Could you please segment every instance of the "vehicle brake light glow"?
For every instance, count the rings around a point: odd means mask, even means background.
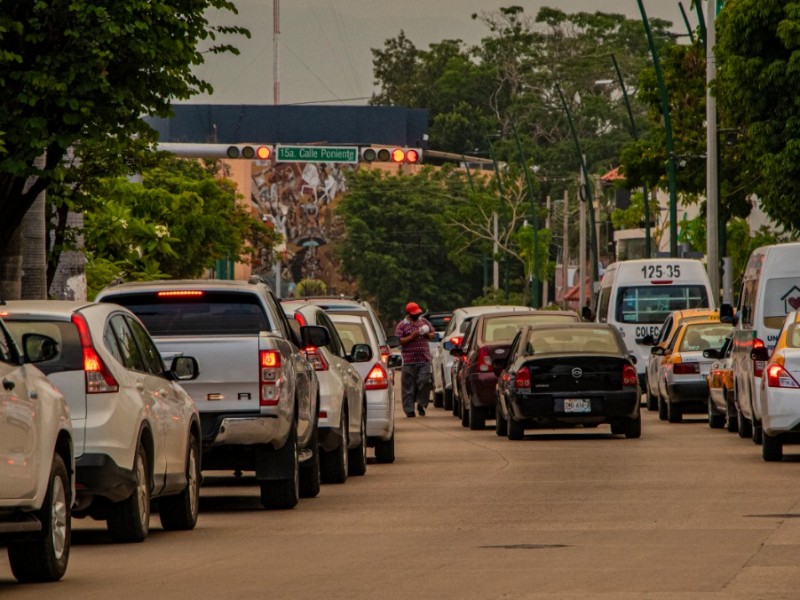
[[[261,351],[261,366],[269,368],[270,367],[281,367],[281,359],[280,354],[276,351]]]
[[[365,380],[365,390],[373,390],[388,389],[389,385],[388,376],[386,371],[382,364],[376,363],[369,372]]]
[[[462,343],[463,339],[463,336],[454,336],[450,338],[451,343],[456,347],[460,347]]]
[[[477,369],[481,372],[487,372],[491,371],[491,357],[489,356],[489,352],[488,347],[485,346],[480,348],[477,360]]]
[[[767,386],[774,388],[800,388],[800,384],[788,373],[782,365],[777,363],[770,363],[766,370],[767,372]]]
[[[300,325],[301,326],[306,326],[307,322],[305,318],[302,314],[298,313],[294,313],[294,318]]]
[[[753,373],[754,377],[762,377],[764,368],[766,363],[763,361],[753,360]],[[760,339],[756,337],[753,341],[752,348],[754,350],[762,348],[765,348],[765,343]]]
[[[330,368],[328,364],[321,352],[320,353],[316,347],[309,347],[305,348],[304,352],[308,361],[314,367],[315,371],[326,371]]]
[[[673,373],[676,375],[685,375],[700,374],[700,367],[699,363],[695,362],[688,362],[686,363],[678,363],[673,366]]]
[[[516,374],[514,380],[514,387],[519,390],[530,390],[531,386],[531,382],[530,373],[528,367],[522,367]]]
[[[391,353],[389,346],[385,345],[381,345],[380,348],[380,354],[381,360],[384,364],[388,364],[388,359]]]
[[[259,352],[259,373],[260,389],[259,406],[274,406],[278,404],[280,400],[280,393],[283,381],[282,377],[281,362],[281,357],[279,352],[274,350],[263,350]]]
[[[79,338],[83,351],[83,362],[85,377],[85,394],[104,393],[113,393],[119,391],[119,385],[111,372],[94,348],[86,319],[81,315],[73,315],[71,320],[78,330]]]
[[[204,292],[200,290],[173,290],[169,291],[161,291],[157,292],[157,297],[200,297],[204,295]]]
[[[626,364],[623,369],[622,380],[623,386],[636,386],[638,381],[637,373],[635,367],[629,364]]]

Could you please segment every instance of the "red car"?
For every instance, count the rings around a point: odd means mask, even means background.
[[[461,348],[452,348],[451,353],[463,361],[459,369],[454,387],[458,386],[458,396],[461,403],[460,411],[462,426],[475,430],[485,428],[486,418],[494,418],[496,402],[496,388],[497,378],[493,369],[493,360],[506,358],[512,342],[519,330],[526,325],[569,323],[575,323],[580,321],[578,314],[572,311],[537,310],[529,312],[496,312],[478,316],[470,329],[469,337],[463,342]]]

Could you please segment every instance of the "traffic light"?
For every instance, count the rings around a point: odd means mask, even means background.
[[[254,159],[265,160],[269,159],[272,154],[272,149],[270,146],[262,145],[258,146],[246,145],[232,145],[227,147],[226,154],[229,159]]]
[[[422,150],[418,148],[401,148],[379,147],[366,147],[361,149],[361,160],[367,163],[378,162],[389,162],[399,164],[419,164],[422,160]]]

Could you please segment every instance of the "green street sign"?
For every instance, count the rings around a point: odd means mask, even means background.
[[[312,162],[335,163],[345,163],[358,164],[358,147],[352,146],[282,146],[280,145],[276,147],[276,162]]]

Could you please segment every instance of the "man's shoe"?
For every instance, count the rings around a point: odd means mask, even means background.
[[[416,416],[413,411],[411,412],[407,412],[405,416],[411,418]]]
[[[425,416],[425,410],[423,406],[419,405],[417,409],[420,416]]]

